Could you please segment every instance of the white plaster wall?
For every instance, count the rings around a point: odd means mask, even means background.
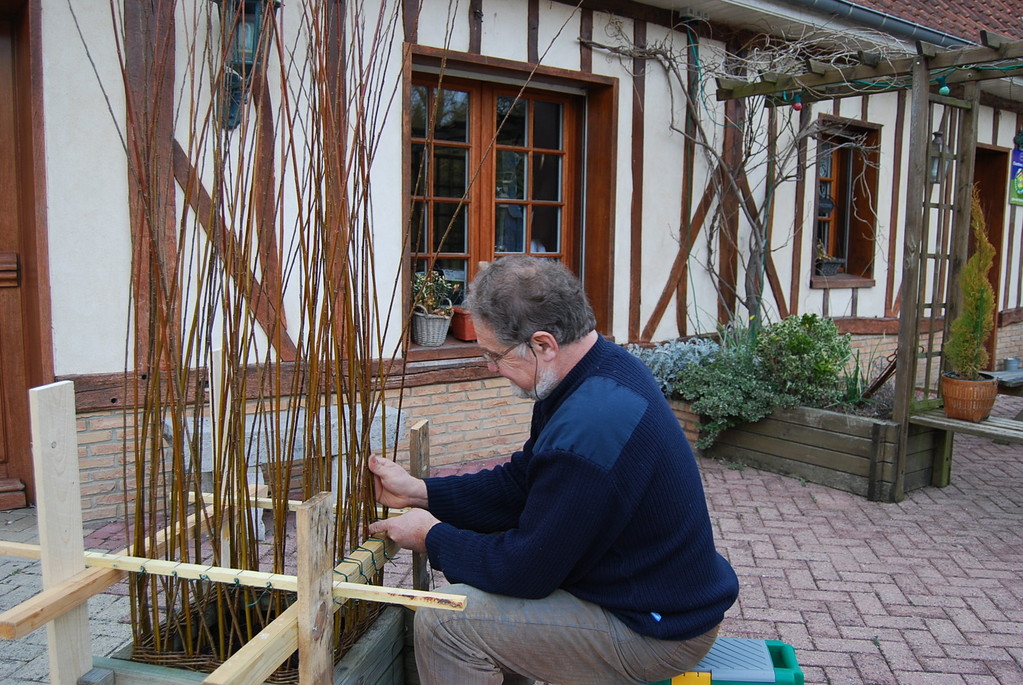
[[[897,131],[895,125],[897,114],[898,98],[896,94],[870,96],[868,108],[869,121],[883,124],[880,133],[880,146],[877,195],[876,200],[876,218],[873,277],[875,282],[873,287],[859,289],[859,315],[881,317],[885,313],[887,280],[892,269],[899,271],[899,261],[890,262],[889,253],[892,246],[891,230],[896,229],[896,247],[901,246],[901,219],[892,225],[892,211],[894,206],[899,217],[904,208],[901,198],[905,194],[908,178],[904,176],[899,180],[899,198],[894,196],[896,158],[895,151]],[[901,170],[908,168],[908,156],[902,160]]]
[[[612,335],[619,341],[627,341],[630,298],[631,250],[631,211],[634,188],[631,169],[632,151],[632,92],[631,61],[625,62],[621,57],[599,50],[593,50],[592,69],[595,74],[619,79],[616,166],[616,186],[614,228],[614,290],[612,299],[613,319]],[[605,35],[605,27],[612,17],[606,13],[593,12],[593,33],[595,37]],[[627,35],[632,35],[633,27],[630,20],[621,20]]]
[[[419,16],[418,37],[418,44],[463,52],[467,51],[469,46],[469,28],[467,19],[468,7],[468,0],[453,0],[452,2],[435,4],[427,2],[422,3],[422,9]],[[483,28],[484,42],[490,42],[485,38],[489,25],[497,19],[497,12],[488,4],[487,12],[484,17]],[[501,13],[503,21],[511,21],[510,12],[506,10]],[[523,31],[525,24],[525,8],[523,4],[521,12]],[[484,52],[489,49],[484,47]]]
[[[481,52],[487,55],[526,63],[528,57],[528,3],[512,0],[487,0],[483,5]],[[467,9],[458,14],[459,21],[465,23],[465,31],[468,32]],[[538,42],[538,50],[541,54],[547,45]],[[550,61],[545,60],[543,64],[552,65]],[[541,10],[541,16],[545,17],[546,13]]]
[[[122,368],[126,349],[128,294],[124,286],[129,280],[131,249],[126,229],[128,218],[125,152],[111,112],[123,112],[123,91],[109,21],[111,9],[107,0],[77,0],[72,4],[56,2],[41,3],[44,127],[46,177],[45,196],[46,201],[55,374],[60,375],[111,371]]]
[[[680,129],[684,120],[684,95],[679,89],[683,86],[673,79],[657,61],[647,60],[643,115],[644,119],[643,227],[642,257],[644,277],[640,285],[641,308],[640,329],[645,329],[666,284],[667,278],[680,247],[679,239],[683,178],[684,136],[671,130],[673,119]],[[652,339],[677,337],[675,309],[672,305],[665,313]],[[669,44],[676,36],[661,27],[647,25],[647,44]],[[676,103],[671,100],[671,91],[676,93]]]

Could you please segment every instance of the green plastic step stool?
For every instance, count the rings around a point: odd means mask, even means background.
[[[782,641],[725,637],[717,639],[711,650],[693,670],[650,685],[758,685],[762,683],[772,683],[778,685],[804,685],[804,676],[798,665],[794,648]]]

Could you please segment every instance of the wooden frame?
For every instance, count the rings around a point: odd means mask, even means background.
[[[334,533],[324,534],[335,516],[328,492],[294,505],[298,519],[299,567],[297,577],[132,556],[123,553],[85,553],[83,544],[73,383],[63,381],[31,391],[33,452],[41,495],[49,493],[39,511],[40,545],[0,543],[0,553],[42,559],[44,591],[0,615],[0,638],[16,639],[45,624],[48,628],[51,682],[55,685],[73,685],[92,668],[86,601],[124,577],[126,572],[140,572],[297,591],[299,599],[203,681],[209,683],[261,683],[293,652],[300,649],[300,682],[304,685],[323,682],[323,676],[333,665],[324,621],[342,605],[333,598],[356,598],[412,606],[428,606],[460,611],[465,605],[465,596],[368,586],[368,574],[384,565],[397,548],[392,542],[372,538],[335,567],[329,547]],[[424,425],[417,425],[420,442],[428,436]],[[428,454],[428,448],[419,443],[417,451]],[[166,530],[162,539],[168,540],[175,531]],[[345,581],[334,581],[335,574],[345,576]],[[194,526],[194,516],[182,526]],[[97,568],[86,570],[86,563]]]

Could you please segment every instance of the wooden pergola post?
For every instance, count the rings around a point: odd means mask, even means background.
[[[899,434],[892,499],[897,502],[904,498],[906,453],[908,444],[908,420],[914,397],[918,356],[916,342],[919,336],[920,282],[922,242],[924,231],[924,193],[928,176],[929,96],[929,71],[926,58],[918,55],[913,65],[912,74],[908,187],[906,195],[906,203],[901,300],[902,304],[899,314],[899,345],[897,351],[893,420],[903,427]]]

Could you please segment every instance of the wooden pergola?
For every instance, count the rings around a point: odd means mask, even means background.
[[[718,100],[763,96],[775,104],[791,104],[797,93],[802,103],[908,89],[911,95],[908,184],[905,196],[904,247],[893,419],[901,425],[894,499],[902,499],[905,492],[905,467],[908,435],[916,424],[945,430],[941,455],[934,465],[932,484],[945,486],[949,481],[952,438],[959,431],[1023,444],[1023,420],[990,419],[978,424],[946,418],[940,410],[941,341],[960,307],[958,278],[969,252],[970,219],[981,81],[1023,76],[1023,41],[1013,41],[989,32],[981,32],[982,45],[951,50],[918,41],[917,55],[883,62],[877,54],[860,52],[859,64],[839,69],[808,60],[805,74],[766,74],[758,82],[719,81]],[[928,171],[932,154],[931,135],[934,130],[942,130],[946,144],[938,160],[951,166],[951,173],[943,174],[936,185],[930,181]],[[942,118],[935,122],[935,105],[941,106]]]

